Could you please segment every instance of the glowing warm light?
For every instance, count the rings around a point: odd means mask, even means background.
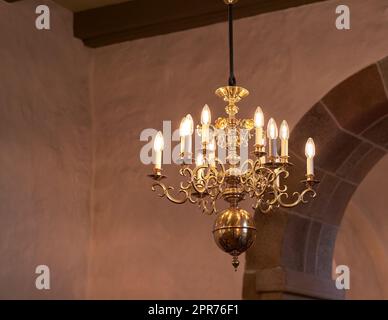
[[[187,116],[186,114],[186,118],[189,126],[189,134],[192,135],[194,131],[194,124],[192,116],[189,113]]]
[[[216,146],[215,139],[213,138],[210,143],[209,143],[207,147],[209,151],[214,151],[216,150]]]
[[[154,140],[154,150],[157,152],[159,152],[163,150],[164,148],[164,140],[163,135],[161,131],[159,131],[156,136]]]
[[[180,137],[184,137],[184,136],[188,135],[188,131],[187,120],[185,116],[184,119],[183,117],[180,123],[179,132]]]
[[[309,138],[306,143],[305,150],[305,154],[307,158],[313,158],[315,155],[315,146],[314,142],[312,138]]]
[[[202,112],[201,117],[201,121],[202,125],[210,125],[211,121],[211,114],[209,106],[206,104],[203,109]]]
[[[254,115],[254,124],[256,128],[260,128],[264,127],[264,115],[262,109],[259,107],[257,107],[257,108]]]
[[[187,116],[183,118],[180,124],[180,127],[179,132],[181,137],[187,136],[192,134],[193,132],[193,121],[190,115],[187,115]]]
[[[201,166],[204,165],[204,158],[202,153],[198,153],[197,157],[196,158],[196,164],[197,166]]]
[[[284,140],[288,140],[289,138],[289,127],[287,121],[283,120],[280,127],[279,133],[280,139]]]
[[[268,123],[267,130],[267,135],[269,139],[273,140],[278,138],[278,129],[275,120],[272,118],[271,118]]]

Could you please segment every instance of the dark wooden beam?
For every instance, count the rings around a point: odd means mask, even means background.
[[[125,3],[98,8],[76,13],[74,19],[74,35],[83,40],[86,45],[92,47],[98,47],[115,43],[169,33],[212,24],[227,20],[227,8],[222,0],[133,0]],[[240,0],[235,6],[235,15],[236,19],[313,3],[327,0]]]

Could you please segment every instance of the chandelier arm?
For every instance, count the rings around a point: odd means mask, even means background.
[[[216,214],[218,211],[216,205],[216,203],[219,197],[219,194],[216,194],[214,197],[212,196],[211,195],[209,199],[202,199],[202,207],[203,213],[207,214],[208,215]]]
[[[178,193],[183,194],[184,197],[181,199],[175,198],[170,192],[170,191],[175,189],[171,186],[167,186],[164,184],[160,182],[155,182],[152,186],[152,191],[156,192],[156,188],[160,188],[162,192],[158,194],[161,198],[165,197],[170,201],[176,204],[184,204],[189,198],[189,194],[187,190],[184,190],[180,189]]]
[[[208,215],[212,215],[214,211],[213,208],[213,204],[212,206],[209,210],[208,205],[208,199],[207,199],[204,198],[199,200],[198,204],[204,214]]]
[[[182,167],[180,170],[180,175],[186,177],[187,179],[187,181],[186,182],[182,181],[180,184],[180,188],[183,190],[189,190],[191,187],[193,179],[193,172],[190,168],[186,167]]]
[[[315,198],[317,194],[315,190],[311,188],[307,188],[301,192],[295,192],[293,193],[293,197],[297,199],[293,202],[288,203],[283,200],[283,198],[288,200],[289,196],[289,195],[285,192],[279,194],[277,198],[278,203],[283,207],[287,208],[291,208],[296,206],[301,203],[305,204],[309,202],[306,198],[307,194],[308,196],[309,194],[310,198]]]
[[[272,211],[274,207],[271,203],[270,205],[267,201],[265,201],[261,198],[257,200],[255,206],[254,204],[252,208],[256,211],[255,212],[258,210],[260,210],[261,213],[266,214]]]
[[[285,183],[282,187],[281,182],[281,176],[283,176],[283,179],[287,179],[289,176],[289,171],[288,171],[284,168],[280,168],[275,171],[276,179],[278,180],[278,184],[274,183],[274,187],[277,191],[279,194],[287,192],[288,188],[288,187]]]

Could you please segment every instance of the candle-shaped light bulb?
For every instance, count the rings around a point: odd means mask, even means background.
[[[315,146],[314,142],[312,138],[309,138],[306,143],[305,149],[305,153],[307,160],[307,176],[315,175],[314,174],[314,161],[313,159],[315,155]]]
[[[189,121],[186,115],[181,121],[179,131],[180,137],[184,137],[185,136],[190,135],[191,128],[190,125]]]
[[[202,153],[201,152],[197,154],[196,161],[196,166],[198,167],[204,165],[204,158]]]
[[[192,142],[191,136],[193,132],[193,121],[191,115],[186,115],[181,121],[179,131],[181,143],[180,148],[182,158],[183,157],[188,154],[191,153],[191,140]]]
[[[267,134],[269,141],[269,145],[268,143],[269,149],[269,155],[272,161],[274,161],[278,158],[277,147],[278,129],[275,121],[272,117],[268,122],[267,129]]]
[[[188,133],[187,130],[188,129],[187,124],[187,120],[185,116],[184,118],[182,118],[179,129],[180,141],[180,152],[182,157],[184,156],[185,146],[185,138]]]
[[[267,128],[267,137],[272,140],[279,138],[278,137],[278,130],[277,125],[274,119],[272,118],[271,118],[268,123]]]
[[[259,127],[263,128],[264,126],[264,115],[262,109],[259,107],[257,107],[257,108],[254,115],[254,124],[256,128],[260,128]]]
[[[280,139],[284,140],[288,140],[289,138],[289,127],[287,121],[283,120],[281,124],[280,129],[279,135]]]
[[[164,148],[164,140],[162,132],[159,131],[155,137],[154,142],[155,160],[155,169],[161,170],[162,158],[162,152]]]
[[[187,121],[189,128],[189,135],[192,135],[194,131],[194,124],[192,116],[189,114],[187,115],[186,116]]]
[[[214,137],[208,145],[208,149],[210,152],[214,152],[216,148],[215,144],[215,140]]]
[[[201,121],[202,125],[210,125],[211,121],[211,114],[209,106],[207,104],[203,107],[201,115]]]
[[[209,132],[209,128],[211,121],[211,115],[209,106],[206,104],[203,109],[202,111],[201,118],[202,130],[201,134],[202,138],[202,144],[206,144],[209,143],[209,137],[210,133]]]
[[[288,154],[288,146],[289,132],[289,128],[288,124],[284,119],[281,124],[279,132],[279,136],[281,140],[281,157],[286,158],[287,160]]]
[[[205,160],[203,155],[202,152],[200,152],[197,154],[196,161],[197,171],[196,176],[198,180],[199,180],[203,179],[204,171],[206,169],[202,168],[198,168],[199,167],[204,165],[205,164]]]
[[[255,112],[254,117],[255,135],[255,144],[261,146],[265,145],[264,144],[264,140],[265,140],[263,128],[264,126],[264,115],[261,108],[259,107],[258,106]]]
[[[161,131],[159,131],[155,137],[154,144],[154,149],[157,153],[159,151],[163,151],[164,147],[164,140],[163,135]]]
[[[188,134],[185,137],[185,146],[184,153],[188,159],[191,159],[192,151],[192,137],[194,130],[194,124],[192,116],[189,114],[187,114],[186,117],[186,122]]]
[[[306,143],[305,150],[305,154],[307,158],[314,158],[315,154],[315,144],[312,138],[309,138]]]

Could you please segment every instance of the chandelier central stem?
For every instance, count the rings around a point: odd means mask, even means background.
[[[228,6],[228,10],[229,38],[229,42],[230,70],[229,80],[228,82],[229,86],[236,86],[236,79],[234,73],[234,55],[233,34],[233,4],[229,2]]]

